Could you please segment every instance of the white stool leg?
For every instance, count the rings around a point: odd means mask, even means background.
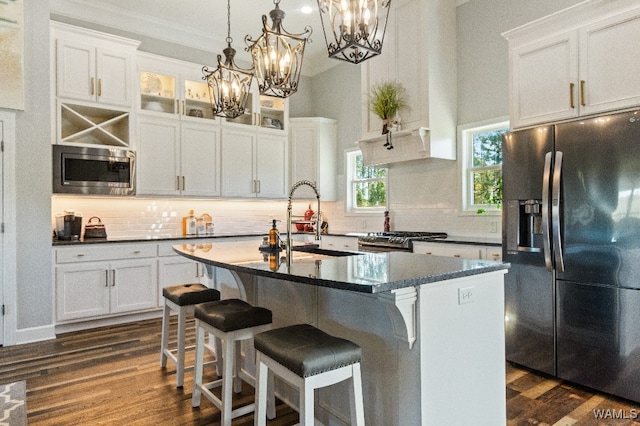
[[[242,380],[240,376],[240,372],[242,367],[242,344],[241,346],[242,341],[239,340],[235,342],[235,356],[233,361],[234,365],[234,372],[233,389],[234,393],[240,393],[242,390]]]
[[[364,426],[364,419],[363,398],[360,363],[356,363],[352,365],[352,386],[349,390],[351,421],[351,425],[356,426]]]
[[[200,387],[202,384],[203,367],[204,359],[204,343],[205,333],[204,329],[200,327],[200,320],[196,319],[195,321],[196,331],[195,355],[194,378],[194,382],[192,394],[192,407],[199,407],[201,399],[201,391]]]
[[[161,344],[161,367],[166,367],[167,360],[167,356],[165,351],[168,349],[169,327],[170,317],[170,310],[169,306],[165,302],[164,306],[163,315],[162,325]]]
[[[274,375],[272,371],[268,370],[267,379],[267,418],[271,420],[275,418],[276,416],[275,392]]]
[[[177,387],[183,387],[184,377],[185,353],[186,322],[186,313],[184,307],[180,307],[178,315],[177,349],[176,384]],[[204,335],[201,343],[204,345]]]
[[[303,380],[303,384],[300,390],[300,399],[299,403],[300,413],[300,426],[314,426],[314,387],[311,380]]]
[[[214,339],[215,351],[216,361],[215,359],[216,367],[216,373],[218,377],[222,377],[223,365],[223,359],[222,355],[223,353],[222,344],[222,340],[219,338],[215,337]]]
[[[222,426],[231,426],[232,417],[231,416],[233,410],[232,406],[233,384],[234,358],[234,342],[230,339],[224,342],[224,353],[222,385],[222,406],[224,407],[221,411],[221,421]]]
[[[261,362],[261,355],[258,351],[256,359],[256,369],[255,396],[255,401],[254,426],[266,426],[267,397],[268,385],[268,376],[273,377],[266,365]],[[274,415],[275,413],[275,406],[274,408]]]

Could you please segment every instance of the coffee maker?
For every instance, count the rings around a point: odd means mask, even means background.
[[[82,226],[82,213],[76,212],[69,210],[65,210],[64,213],[60,213],[56,214],[56,236],[58,240],[68,240],[72,241],[79,240],[80,238]]]

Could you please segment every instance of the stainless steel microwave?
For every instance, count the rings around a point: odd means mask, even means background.
[[[53,145],[53,193],[70,194],[104,195],[127,196],[135,194],[135,151],[121,149],[80,147],[64,145]]]

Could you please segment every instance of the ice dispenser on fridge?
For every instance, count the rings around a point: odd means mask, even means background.
[[[515,253],[519,251],[538,252],[542,251],[543,238],[542,229],[542,201],[537,199],[529,199],[527,200],[511,200],[506,202],[507,216],[507,220],[506,225],[508,229],[506,243],[508,252]]]

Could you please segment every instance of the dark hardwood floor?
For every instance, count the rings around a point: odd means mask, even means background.
[[[63,334],[53,341],[0,348],[0,383],[27,380],[27,411],[29,425],[215,425],[220,423],[220,412],[204,399],[199,410],[191,408],[191,371],[185,374],[185,389],[175,389],[175,369],[170,362],[166,370],[159,368],[160,320],[149,320],[113,327]],[[540,425],[617,426],[640,425],[640,405],[577,387],[507,364],[506,387],[507,409],[507,426]],[[282,426],[298,423],[298,414],[281,402],[277,408],[277,419],[268,424]],[[242,393],[234,399],[234,405],[240,405],[253,399],[253,389],[246,385]],[[234,421],[233,425],[253,425],[253,415],[248,415]],[[597,419],[593,410],[603,410],[604,419]],[[192,324],[188,336],[189,343],[193,343]],[[468,424],[476,426],[471,415]]]

